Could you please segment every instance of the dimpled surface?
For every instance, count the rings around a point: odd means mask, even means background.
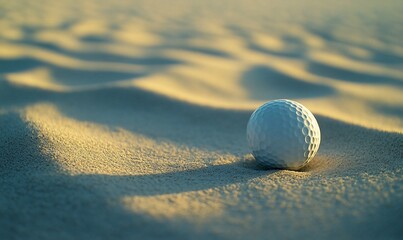
[[[252,113],[247,126],[247,139],[253,155],[258,163],[266,167],[283,169],[298,170],[307,164],[315,155],[319,148],[321,136],[319,126],[313,114],[305,107],[299,103],[289,100],[282,99],[267,102]]]

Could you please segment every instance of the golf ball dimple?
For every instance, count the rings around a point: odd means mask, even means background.
[[[270,101],[261,106],[252,113],[247,126],[247,140],[253,155],[258,163],[263,166],[270,168],[297,170],[306,165],[315,155],[318,151],[321,139],[320,128],[313,114],[305,107],[301,104],[294,101],[283,99]]]

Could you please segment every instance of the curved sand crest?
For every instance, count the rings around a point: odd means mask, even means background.
[[[399,3],[382,4],[370,2],[346,9],[335,3],[323,5],[312,2],[289,6],[281,2],[231,3],[232,11],[222,15],[222,3],[204,3],[182,1],[154,6],[150,3],[138,1],[134,4],[86,1],[79,4],[65,1],[23,3],[28,12],[23,12],[17,0],[4,5],[8,12],[1,22],[0,79],[0,213],[0,236],[37,239],[140,238],[207,238],[242,239],[252,236],[263,239],[269,235],[275,238],[398,238],[402,233],[400,228],[402,193],[403,121],[402,66],[403,50],[395,21],[401,18]],[[319,153],[307,167],[299,172],[290,171],[264,170],[256,166],[246,146],[245,127],[252,110],[265,101],[274,98],[291,98],[301,102],[316,114],[324,137]],[[307,19],[298,14],[302,9],[321,8]],[[366,13],[375,9],[379,12],[388,12],[382,18]],[[358,11],[368,24],[353,20]],[[272,18],[267,19],[267,8],[272,9]],[[382,26],[372,29],[367,26]]]
[[[75,228],[82,229],[75,223],[77,216],[68,212],[87,213],[79,216],[79,222],[87,226],[91,234],[98,236],[118,236],[119,232],[125,231],[126,236],[155,236],[147,226],[161,226],[159,234],[175,237],[182,236],[206,237],[211,235],[244,238],[252,232],[266,235],[267,221],[272,226],[271,235],[279,237],[288,236],[284,228],[308,236],[324,237],[337,231],[345,231],[347,238],[353,231],[344,222],[354,222],[358,219],[372,219],[353,227],[365,230],[369,225],[374,233],[388,228],[392,221],[398,221],[399,211],[390,212],[402,198],[399,191],[401,179],[399,158],[403,141],[402,135],[366,129],[318,116],[324,140],[318,155],[303,172],[285,171],[265,171],[255,166],[246,148],[243,129],[251,112],[215,110],[180,103],[141,91],[118,88],[53,95],[53,104],[45,103],[28,106],[22,113],[4,112],[1,118],[5,140],[1,140],[7,161],[2,161],[3,191],[9,193],[3,198],[12,213],[17,208],[21,214],[16,221],[23,226],[30,214],[31,205],[25,205],[23,201],[9,202],[20,190],[28,188],[25,200],[40,195],[40,204],[64,203],[50,207],[40,208],[44,217],[38,218],[30,234],[39,234],[48,227],[68,224],[64,231]],[[147,121],[130,124],[142,111]],[[162,116],[166,116],[162,125],[166,132],[154,128]],[[201,122],[188,121],[201,116],[220,116],[216,118],[206,118]],[[44,99],[51,98],[52,94],[45,91],[40,94]],[[144,134],[138,134],[135,125],[141,125]],[[119,121],[111,121],[111,113],[119,117]],[[382,234],[396,234],[393,228]],[[73,236],[85,237],[84,231]],[[112,231],[108,226],[110,221],[114,222]],[[175,134],[170,134],[169,129],[177,130]],[[135,98],[140,104],[131,104]],[[10,190],[11,181],[16,190]],[[106,97],[117,100],[111,103]],[[189,124],[194,133],[185,127]],[[65,194],[70,194],[71,198],[65,199]],[[321,228],[311,229],[312,224]],[[231,118],[232,125],[225,124]],[[201,137],[202,132],[211,133]],[[312,215],[311,208],[317,209]],[[105,227],[98,230],[99,224]],[[87,112],[92,105],[91,114]],[[99,207],[107,210],[100,212]],[[298,222],[303,217],[304,223]],[[388,216],[385,221],[383,214]]]

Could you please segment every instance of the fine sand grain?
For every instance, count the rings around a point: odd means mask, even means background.
[[[70,0],[10,1],[0,0],[0,239],[285,239],[400,239],[403,235],[403,7],[402,1],[313,1],[247,0],[198,1],[194,0],[156,1],[84,1]],[[246,125],[252,111],[264,102],[279,98],[288,98],[301,102],[316,115],[322,134],[322,142],[317,156],[302,171],[266,170],[257,166],[248,150],[245,137]]]

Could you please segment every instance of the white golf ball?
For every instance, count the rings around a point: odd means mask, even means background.
[[[254,111],[249,120],[247,127],[247,140],[253,155],[258,163],[263,166],[270,168],[297,170],[306,165],[315,155],[319,148],[321,137],[319,125],[313,114],[304,106],[294,101],[283,99],[267,102]]]

